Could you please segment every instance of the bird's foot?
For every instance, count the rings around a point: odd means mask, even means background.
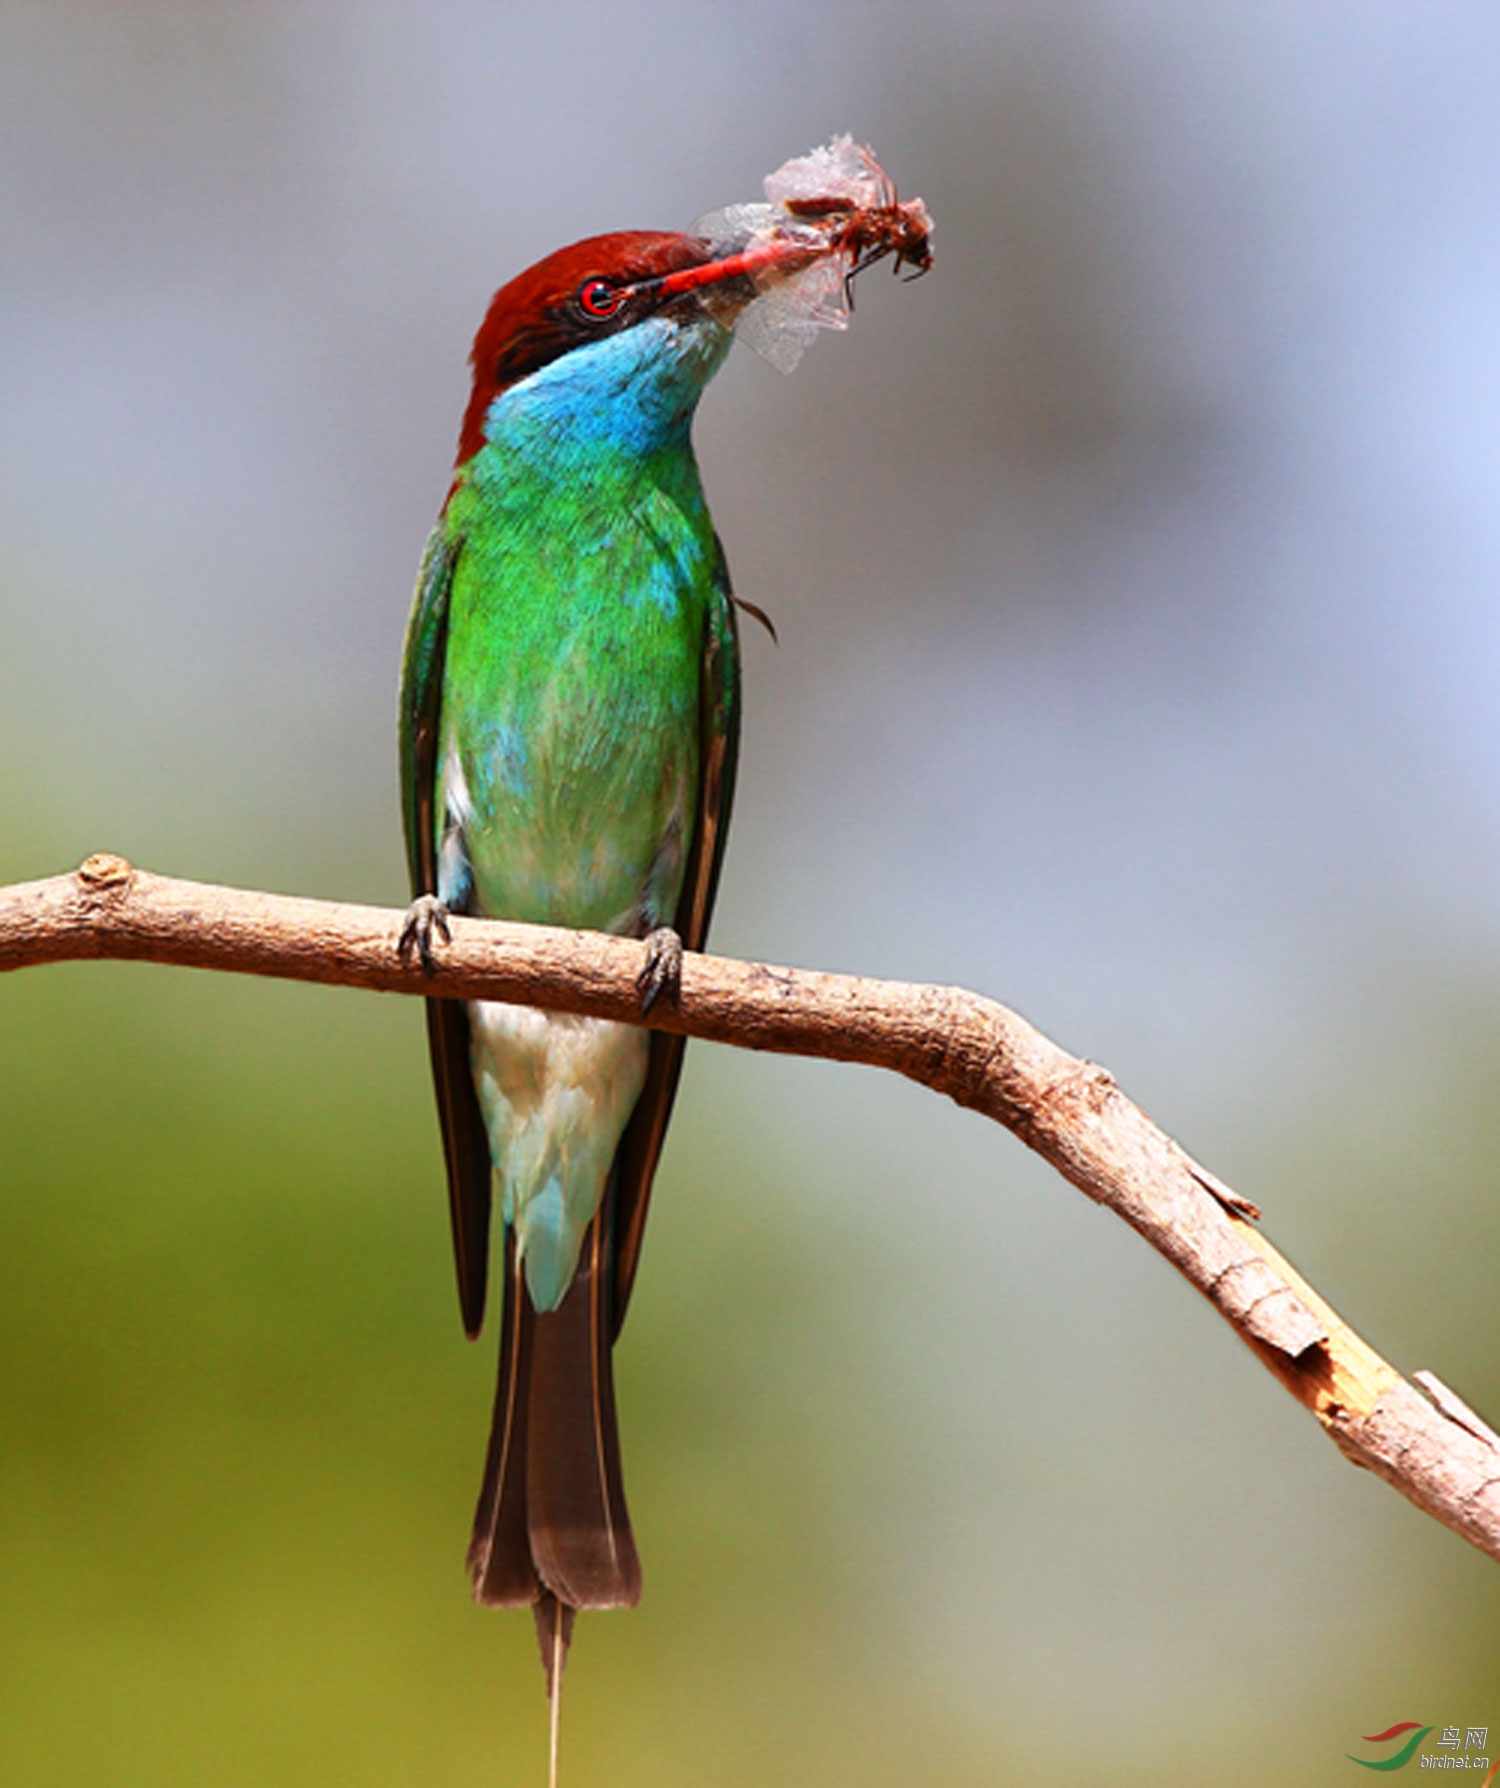
[[[433,940],[439,936],[444,943],[451,942],[448,909],[436,895],[424,894],[413,901],[408,911],[398,943],[398,955],[403,962],[409,962],[414,953],[418,956],[427,975],[432,976],[437,968]]]
[[[662,926],[651,931],[645,938],[646,958],[636,982],[641,1001],[642,1016],[649,1013],[659,997],[665,994],[670,1004],[675,1004],[679,998],[684,949],[680,935],[671,926]]]

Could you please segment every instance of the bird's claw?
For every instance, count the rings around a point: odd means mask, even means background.
[[[452,942],[448,909],[436,895],[424,894],[413,901],[408,911],[398,943],[398,955],[403,962],[409,962],[414,953],[419,957],[425,973],[430,976],[436,972],[436,959],[434,951],[434,938],[439,936],[444,943]]]
[[[658,998],[665,994],[671,1004],[675,1004],[679,998],[684,951],[681,936],[671,926],[662,926],[651,931],[644,940],[646,951],[645,962],[636,979],[636,986],[641,998],[641,1015],[649,1014]]]

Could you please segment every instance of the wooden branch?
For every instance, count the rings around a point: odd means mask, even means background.
[[[1122,1093],[1107,1071],[1066,1053],[1006,1007],[961,989],[887,982],[688,954],[677,1004],[657,1003],[649,1025],[736,1046],[888,1067],[1004,1124],[1079,1189],[1129,1223],[1207,1298],[1286,1388],[1315,1415],[1342,1451],[1490,1556],[1500,1559],[1500,1442],[1483,1421],[1431,1374],[1420,1374],[1426,1397],[1354,1333],[1246,1219],[1259,1214],[1193,1160]],[[0,970],[80,958],[135,959],[412,994],[501,999],[603,1018],[641,1022],[636,980],[645,956],[642,943],[601,934],[456,917],[432,975],[398,953],[404,913],[157,878],[113,856],[94,856],[72,875],[0,889]]]

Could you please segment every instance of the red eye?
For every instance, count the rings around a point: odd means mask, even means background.
[[[597,320],[607,319],[616,313],[624,302],[625,292],[602,279],[592,279],[584,284],[578,295],[579,306],[587,317]]]

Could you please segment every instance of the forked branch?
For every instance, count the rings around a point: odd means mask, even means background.
[[[1250,1223],[1256,1212],[1193,1160],[1121,1092],[1106,1070],[1069,1055],[1002,1005],[961,989],[881,981],[688,954],[676,1004],[658,1000],[646,1023],[734,1046],[888,1067],[1002,1123],[1083,1192],[1124,1219],[1201,1291],[1285,1387],[1315,1415],[1342,1451],[1490,1556],[1500,1559],[1500,1438],[1428,1372],[1408,1381],[1349,1328]],[[402,993],[499,999],[638,1023],[643,943],[600,934],[456,917],[431,975],[398,953],[404,913],[169,880],[136,869],[116,856],[95,856],[73,874],[0,889],[0,970],[88,958],[135,959]]]

